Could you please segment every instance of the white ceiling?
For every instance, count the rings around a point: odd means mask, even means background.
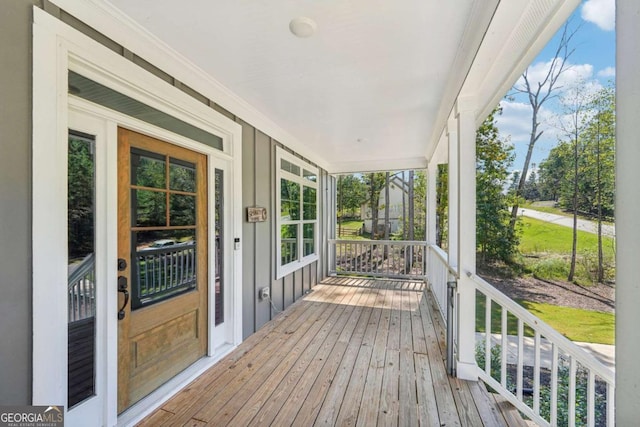
[[[498,0],[182,0],[110,0],[116,7],[248,103],[303,145],[310,160],[326,165],[332,172],[425,167],[427,154],[433,151],[493,17]],[[300,16],[309,17],[317,23],[316,33],[310,38],[297,38],[289,32],[289,20]],[[542,0],[509,0],[523,9]],[[512,25],[519,20],[511,16]]]

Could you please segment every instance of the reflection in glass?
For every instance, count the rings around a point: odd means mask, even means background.
[[[137,308],[160,301],[175,295],[194,289],[196,285],[196,251],[195,230],[179,230],[145,231],[132,232],[133,257],[134,261],[132,265],[132,308]]]
[[[132,192],[132,206],[135,216],[135,226],[141,227],[166,226],[166,193],[157,191],[147,190],[134,190]]]
[[[96,296],[95,263],[95,178],[94,137],[71,132],[68,141],[68,286],[67,290],[68,308],[68,383],[67,392],[68,406],[72,407],[95,394],[95,337],[96,325],[95,318]]]
[[[196,196],[174,194],[170,194],[170,226],[195,226],[196,222]]]
[[[316,189],[314,188],[304,186],[303,193],[303,220],[311,220],[316,219]]]
[[[131,149],[131,179],[132,185],[155,188],[166,188],[166,165],[164,156],[149,152],[137,149]]]
[[[281,169],[283,170],[299,176],[300,174],[300,168],[296,165],[284,159],[281,159]]]
[[[298,247],[297,241],[298,237],[298,225],[282,225],[281,228],[281,264],[283,265],[288,264],[294,261],[297,261],[298,257],[297,249]]]
[[[170,190],[189,192],[196,192],[196,180],[195,165],[191,163],[172,158],[170,161]]]
[[[303,177],[308,180],[314,182],[318,181],[317,180],[317,178],[316,174],[305,169],[303,171]]]
[[[300,184],[285,179],[281,179],[281,220],[300,220]]]
[[[225,292],[224,285],[225,284],[223,263],[224,255],[224,233],[224,222],[224,171],[216,168],[215,173],[215,247],[216,252],[215,255],[216,260],[215,267],[215,326],[224,322],[224,296]]]
[[[315,224],[303,224],[303,256],[311,255],[315,253],[314,243],[315,239],[315,235],[314,231],[315,229]]]

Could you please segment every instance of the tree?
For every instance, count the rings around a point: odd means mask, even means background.
[[[518,241],[517,236],[510,226],[509,215],[509,197],[502,192],[509,177],[509,168],[513,160],[513,148],[504,141],[499,138],[498,131],[495,122],[495,115],[500,113],[496,108],[485,120],[478,130],[476,136],[476,196],[477,244],[480,250],[481,262],[486,263],[492,261],[510,262],[517,248]]]
[[[528,69],[523,73],[521,83],[514,86],[514,92],[524,94],[527,98],[532,109],[531,129],[527,152],[516,192],[518,197],[522,197],[528,173],[529,166],[535,144],[543,133],[539,128],[539,114],[543,105],[550,100],[557,96],[557,91],[562,88],[559,84],[559,80],[561,76],[568,68],[568,60],[574,50],[570,48],[570,43],[577,30],[569,31],[568,23],[566,23],[555,53],[546,73],[540,82],[531,82]],[[512,207],[510,226],[514,231],[519,206],[517,197]]]
[[[509,193],[515,195],[517,191],[518,184],[520,180],[520,171],[516,170],[517,171],[513,171],[511,181],[511,183],[508,190]]]
[[[591,105],[594,115],[587,125],[583,134],[583,138],[590,158],[587,162],[587,167],[592,170],[595,168],[595,174],[587,172],[584,177],[595,177],[595,209],[597,223],[598,249],[597,281],[601,283],[605,281],[602,231],[602,223],[605,215],[613,217],[614,208],[615,166],[615,90],[610,86],[602,89],[594,97]]]
[[[367,202],[367,190],[366,186],[358,175],[351,174],[349,175],[342,175],[339,177],[338,188],[338,198],[339,210],[338,214],[341,219],[345,215],[345,211],[347,216],[353,216],[363,203]]]
[[[367,189],[368,201],[371,210],[372,224],[371,236],[373,240],[378,238],[378,216],[380,192],[384,187],[385,183],[385,173],[370,173],[363,176],[364,183]]]
[[[439,164],[437,170],[436,195],[436,245],[442,248],[446,248],[446,244],[448,236],[448,164]]]
[[[528,201],[532,201],[539,200],[540,194],[538,188],[538,184],[537,175],[535,169],[535,164],[533,164],[533,167],[525,184],[523,191],[523,197]]]
[[[389,203],[390,195],[389,189],[390,183],[390,173],[386,171],[385,176],[385,202],[384,209],[385,213],[384,234],[384,240],[389,240],[390,222],[389,214],[390,202]],[[388,248],[385,244],[385,258]]]
[[[565,114],[560,124],[569,140],[572,148],[571,171],[571,204],[573,216],[572,251],[570,268],[567,281],[571,282],[574,280],[577,255],[577,225],[579,184],[581,156],[584,150],[584,145],[581,140],[582,132],[589,114],[588,108],[590,100],[585,88],[585,82],[579,82],[565,94],[562,101],[564,106]]]

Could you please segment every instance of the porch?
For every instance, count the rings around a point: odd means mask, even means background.
[[[366,425],[424,425],[521,426],[526,425],[513,406],[497,394],[488,393],[482,382],[463,381],[446,375],[445,329],[434,298],[422,281],[376,280],[345,277],[329,277],[317,285],[304,297],[264,326],[226,357],[144,419],[139,425],[148,426],[173,425]]]

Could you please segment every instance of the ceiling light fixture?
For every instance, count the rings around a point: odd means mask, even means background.
[[[302,38],[306,38],[311,36],[315,33],[317,26],[316,22],[311,19],[307,17],[298,17],[291,20],[289,26],[291,33],[298,37]]]

